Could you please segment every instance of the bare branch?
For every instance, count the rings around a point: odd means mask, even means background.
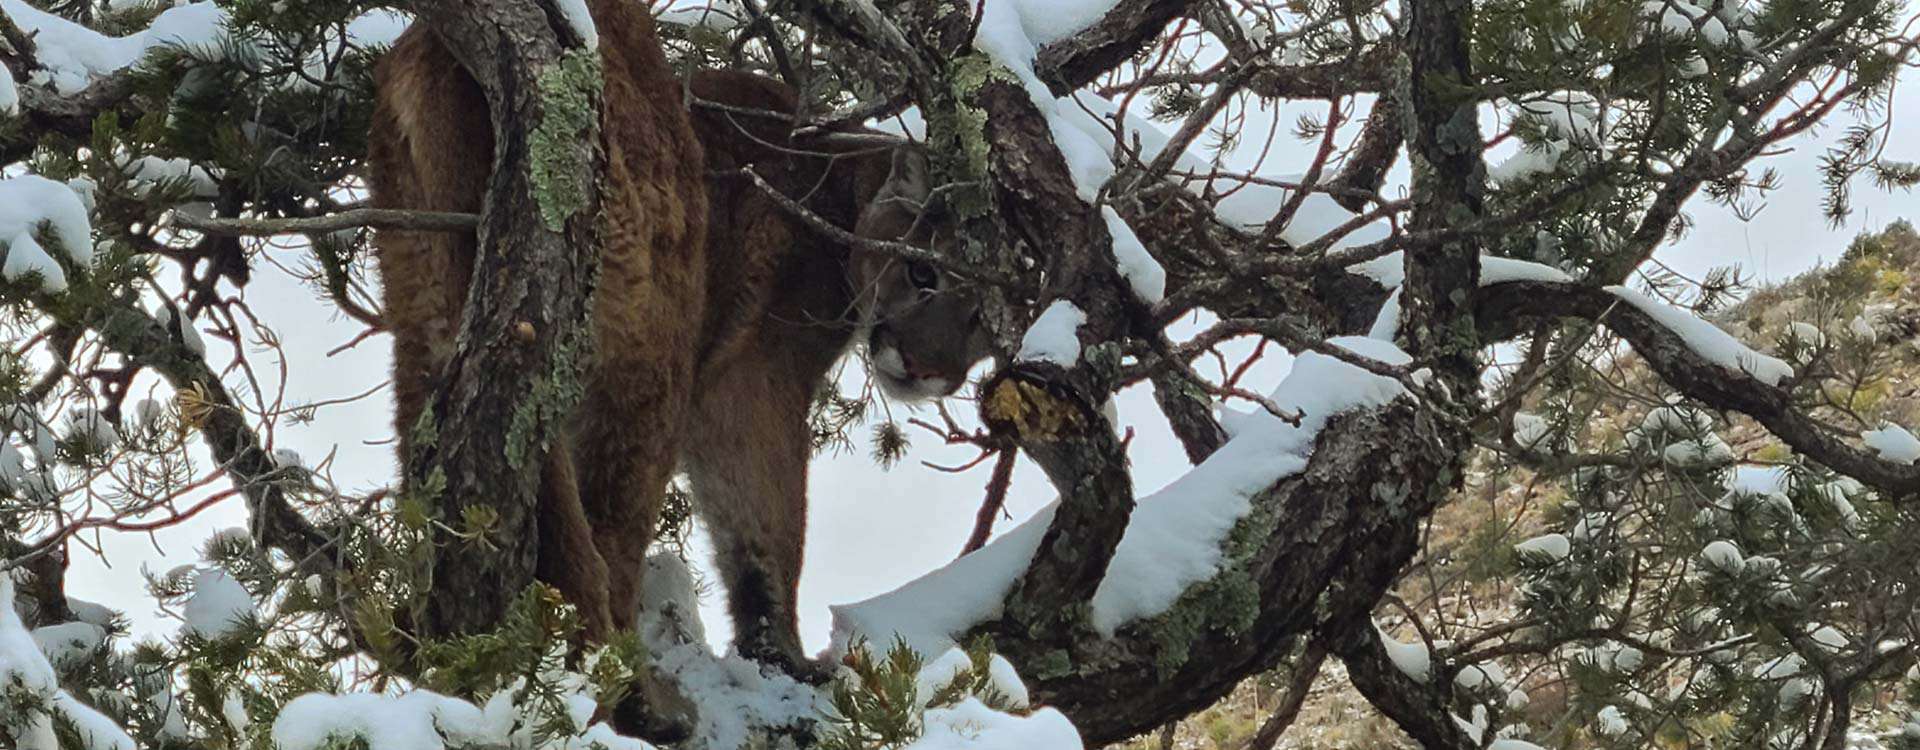
[[[207,234],[220,235],[265,236],[330,232],[360,228],[461,233],[475,231],[479,218],[476,214],[375,208],[357,208],[322,216],[268,219],[202,217],[182,212],[171,213],[172,226]]]
[[[1023,291],[1031,291],[1031,284],[1010,275],[974,265],[944,253],[902,242],[875,239],[861,236],[835,225],[792,198],[783,193],[750,167],[740,169],[739,173],[751,180],[754,185],[790,215],[798,219],[810,229],[846,246],[867,251],[889,254],[909,260],[930,264],[966,278]]]
[[[976,515],[974,526],[962,550],[962,556],[982,548],[990,537],[995,521],[1003,512],[1006,497],[1018,453],[1017,448],[1009,447],[999,450],[987,487],[985,497]]]

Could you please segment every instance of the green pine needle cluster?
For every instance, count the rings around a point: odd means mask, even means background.
[[[909,744],[922,735],[926,710],[953,706],[971,697],[998,711],[1025,715],[1025,706],[1016,706],[994,682],[989,669],[994,652],[991,638],[981,635],[965,648],[971,667],[935,689],[924,701],[918,690],[921,671],[925,665],[922,656],[900,639],[882,657],[876,658],[865,643],[854,644],[843,662],[853,675],[836,681],[831,689],[832,712],[818,746],[824,750],[888,750]]]

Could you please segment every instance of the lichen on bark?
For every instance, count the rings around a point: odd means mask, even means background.
[[[556,63],[540,73],[538,83],[542,111],[541,120],[528,136],[533,192],[544,226],[555,232],[563,231],[566,220],[586,205],[586,181],[592,178],[591,151],[597,124],[603,82],[601,62],[597,53],[587,49],[575,49],[564,53]]]
[[[1191,654],[1191,644],[1213,629],[1231,635],[1243,634],[1252,628],[1259,614],[1261,599],[1257,584],[1246,567],[1273,533],[1277,515],[1270,506],[1256,502],[1251,511],[1234,524],[1221,548],[1222,559],[1214,576],[1191,585],[1166,611],[1148,621],[1145,629],[1152,634],[1156,648],[1155,665],[1162,675],[1169,675],[1186,664]]]
[[[565,428],[560,422],[584,396],[582,364],[587,354],[589,338],[587,330],[576,328],[563,334],[563,339],[556,345],[550,369],[535,380],[528,395],[517,404],[508,427],[505,456],[511,468],[525,469],[530,457],[539,455],[541,446],[533,438],[540,433],[536,426],[543,424],[555,425],[554,434]]]

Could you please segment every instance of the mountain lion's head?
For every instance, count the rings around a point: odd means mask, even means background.
[[[989,355],[990,339],[981,325],[979,288],[973,283],[933,265],[878,251],[856,251],[850,262],[873,376],[888,396],[910,402],[949,396],[965,382],[972,365]],[[955,249],[950,230],[936,228],[937,221],[922,221],[922,209],[929,196],[927,155],[915,145],[894,148],[890,176],[860,217],[855,231],[863,237],[899,241],[943,253]]]

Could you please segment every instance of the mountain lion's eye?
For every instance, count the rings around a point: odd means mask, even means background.
[[[913,261],[907,267],[907,273],[909,281],[920,290],[931,291],[937,289],[939,282],[939,272],[931,265],[925,262]]]

